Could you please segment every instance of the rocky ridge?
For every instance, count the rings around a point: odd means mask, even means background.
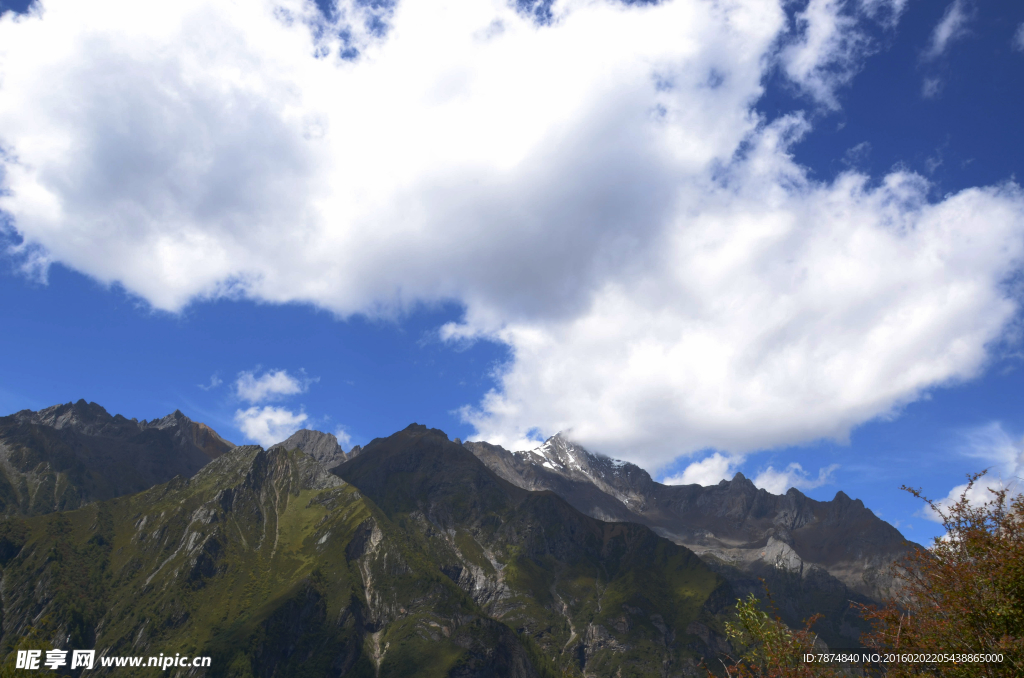
[[[768,581],[785,620],[796,627],[814,612],[826,615],[816,631],[832,646],[851,645],[864,629],[850,603],[882,599],[888,591],[887,566],[911,547],[896,530],[840,491],[832,501],[816,502],[794,489],[779,497],[758,489],[741,474],[713,486],[662,486],[636,465],[595,455],[559,434],[533,450],[511,452],[483,442],[450,441],[442,432],[417,425],[346,454],[332,434],[303,429],[265,452],[255,447],[237,448],[238,455],[256,455],[236,473],[223,455],[234,447],[209,428],[177,412],[150,422],[110,415],[98,404],[82,401],[0,418],[0,512],[37,516],[139,491],[170,479],[194,488],[206,478],[245,477],[252,487],[267,483],[259,471],[268,459],[288,456],[293,480],[305,491],[331,489],[339,476],[351,480],[378,514],[376,528],[353,533],[354,554],[365,541],[372,549],[389,530],[417,548],[474,603],[480,615],[521,633],[542,623],[545,630],[531,639],[543,656],[577,657],[578,666],[607,667],[644,645],[644,653],[632,655],[638,666],[653,657],[681,669],[725,647],[713,621],[725,587],[716,584],[697,618],[673,620],[649,601],[612,608],[615,614],[602,616],[602,576],[608,576],[606,552],[552,534],[599,535],[603,543],[624,539],[629,551],[646,542],[630,530],[645,528],[700,556],[704,566],[727,582],[731,598],[761,592],[760,577]],[[238,504],[241,488],[234,486],[215,500],[236,516],[262,514],[265,522],[280,502],[280,486]],[[370,569],[360,575],[370,589],[369,618],[389,624],[400,618],[402,592],[393,593],[390,604],[374,596],[383,575]],[[188,567],[207,571],[216,554],[208,550]],[[583,560],[602,573],[596,577],[564,566]],[[232,538],[225,534],[201,544],[219,553]],[[388,652],[385,641],[372,647],[377,667]],[[8,558],[14,542],[0,535],[0,557]],[[650,635],[636,641],[633,630],[643,627]],[[596,601],[580,585],[598,589]],[[687,639],[683,647],[672,644],[681,634]],[[607,527],[579,521],[585,516]],[[500,530],[491,522],[499,515]]]
[[[582,669],[585,675],[703,675],[697,664],[726,648],[718,615],[732,600],[727,584],[692,553],[639,524],[606,522],[584,515],[554,493],[527,491],[500,478],[459,443],[450,441],[442,431],[414,425],[388,438],[371,441],[358,457],[334,471],[366,495],[395,523],[412,526],[445,574],[459,585],[490,616],[524,633],[561,667]]]
[[[605,523],[583,515],[551,492],[528,492],[497,477],[472,454],[437,431],[415,426],[368,445],[364,454],[339,466],[343,480],[297,448],[240,446],[214,460],[189,479],[179,477],[141,493],[92,503],[78,510],[0,520],[0,601],[3,609],[1,642],[8,650],[27,638],[49,647],[100,648],[112,655],[175,653],[213,656],[212,669],[171,669],[172,676],[371,676],[552,678],[567,671],[596,677],[704,675],[697,663],[723,650],[718,613],[732,600],[726,584],[689,551],[639,525]]]
[[[26,410],[0,418],[0,515],[16,513],[30,515],[77,508],[90,502],[142,491],[177,476],[190,477],[211,460],[235,447],[205,424],[194,422],[178,410],[157,420],[141,421],[110,414],[98,404],[80,401],[46,408],[37,412]]]
[[[333,434],[307,429],[301,429],[282,442],[276,444],[272,447],[281,447],[287,450],[297,449],[313,458],[325,468],[329,470],[333,469],[347,461],[351,455],[346,454],[336,438]],[[358,446],[353,450],[357,454],[359,450]]]
[[[485,442],[468,442],[464,445],[502,478],[525,489],[553,491],[585,514],[606,520],[638,522],[698,554],[741,591],[759,591],[758,578],[765,578],[777,593],[785,593],[784,618],[797,624],[814,612],[825,612],[832,625],[830,642],[855,642],[860,632],[848,603],[884,600],[893,587],[890,565],[914,547],[894,528],[877,517],[858,500],[853,500],[840,490],[832,501],[820,502],[807,497],[794,488],[779,496],[757,488],[741,474],[713,486],[668,486],[655,482],[647,472],[635,465],[596,455],[558,434],[533,450],[511,452]]]

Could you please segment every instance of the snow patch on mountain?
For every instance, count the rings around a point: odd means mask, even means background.
[[[628,504],[637,499],[625,486],[634,469],[639,470],[631,463],[594,454],[569,440],[563,433],[559,432],[534,449],[514,452],[516,458],[535,466],[546,468],[568,479],[578,481],[588,481],[607,493]]]

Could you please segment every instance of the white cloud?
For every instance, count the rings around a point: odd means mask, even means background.
[[[1024,52],[1024,22],[1018,27],[1018,28],[1014,35],[1013,41],[1013,45],[1016,50]]]
[[[329,25],[319,46],[310,39],[314,9],[300,1],[236,3],[184,0],[150,13],[129,2],[50,0],[42,18],[0,22],[0,65],[5,79],[0,108],[6,195],[0,201],[27,242],[59,261],[108,283],[119,282],[157,307],[176,311],[194,299],[224,296],[311,302],[342,314],[395,312],[422,300],[495,298],[513,310],[550,312],[579,303],[621,246],[656,229],[674,203],[675,182],[729,158],[758,123],[750,107],[760,93],[765,60],[785,22],[777,4],[746,0],[722,6],[701,0],[680,0],[642,8],[582,0],[561,4],[553,27],[537,27],[503,1],[399,2],[386,39],[362,36],[363,56],[355,62],[335,58],[342,45]],[[341,22],[366,3],[341,4]],[[312,58],[320,46],[332,48],[331,57]]]
[[[208,391],[213,389],[221,385],[223,381],[217,373],[214,373],[210,378],[209,384],[200,384],[199,387],[203,390]]]
[[[285,370],[273,370],[267,371],[257,376],[257,370],[240,372],[235,387],[237,397],[250,403],[259,403],[305,392],[308,388],[309,384],[318,379],[310,379],[304,376],[300,379],[291,375]]]
[[[1019,308],[1001,282],[1020,266],[1024,209],[1017,187],[967,190],[938,204],[927,204],[925,179],[898,172],[873,188],[861,174],[849,173],[830,185],[811,183],[777,154],[764,149],[740,169],[729,191],[708,188],[699,207],[664,233],[658,253],[649,255],[643,271],[609,281],[594,293],[590,305],[569,319],[510,322],[491,328],[470,309],[467,321],[514,346],[514,358],[480,407],[463,412],[482,438],[521,447],[518,440],[534,425],[547,432],[569,428],[588,447],[657,466],[680,454],[709,448],[738,453],[823,438],[843,439],[861,422],[891,414],[932,387],[973,377],[986,363],[988,345],[999,338]],[[786,189],[769,187],[784,175],[791,181]]]
[[[174,312],[195,301],[223,297],[312,304],[338,314],[396,315],[420,303],[455,300],[466,307],[464,322],[446,329],[447,337],[488,338],[509,344],[513,359],[501,372],[497,389],[465,415],[481,437],[512,445],[536,427],[547,432],[571,429],[588,448],[656,466],[709,447],[732,454],[826,437],[841,439],[862,421],[889,415],[931,388],[976,375],[1019,308],[1003,283],[1021,263],[1024,199],[1015,184],[966,190],[933,204],[924,178],[903,172],[872,178],[851,171],[828,183],[815,182],[790,156],[790,146],[810,125],[799,114],[769,123],[755,113],[769,70],[782,63],[790,77],[829,106],[872,48],[849,18],[898,14],[904,3],[812,1],[791,33],[781,0],[671,0],[641,7],[593,0],[556,2],[551,26],[538,27],[503,0],[402,1],[380,16],[385,32],[366,30],[368,3],[342,1],[337,25],[327,25],[309,2],[183,0],[153,6],[116,0],[48,0],[44,14],[0,20],[0,205],[37,269],[57,261]],[[337,56],[355,47],[356,60]]]
[[[927,99],[936,98],[941,92],[944,84],[941,78],[937,77],[925,77],[922,82],[922,96]]]
[[[1005,430],[1000,422],[991,422],[982,426],[966,431],[963,436],[964,442],[961,453],[970,458],[974,458],[986,462],[1002,475],[1014,477],[1024,473],[1024,440],[1012,436]]]
[[[697,484],[707,486],[716,484],[722,480],[730,480],[735,474],[738,466],[744,460],[740,457],[730,457],[717,452],[700,461],[689,464],[682,473],[660,480],[665,485],[682,485]]]
[[[1016,438],[1010,435],[999,422],[991,422],[985,425],[966,431],[963,435],[963,443],[960,453],[968,458],[977,460],[978,468],[971,468],[972,471],[988,470],[987,474],[973,486],[967,494],[968,501],[977,506],[993,499],[992,490],[1008,489],[1013,493],[1018,493],[1024,471],[1024,438]],[[947,496],[935,503],[944,511],[958,501],[969,486],[965,483],[951,489]],[[920,515],[934,522],[942,522],[941,517],[929,508],[921,509]]]
[[[351,435],[346,431],[344,427],[339,427],[334,431],[334,435],[343,449],[351,449]]]
[[[871,51],[871,42],[867,34],[858,28],[858,15],[848,10],[854,5],[846,0],[810,0],[807,7],[796,16],[798,38],[781,51],[780,59],[786,74],[818,101],[833,109],[840,107],[836,98],[836,90],[849,82],[862,65],[864,57]]]
[[[244,410],[240,409],[236,411],[234,419],[236,425],[248,439],[256,442],[266,448],[286,439],[302,427],[303,423],[309,418],[302,412],[297,413],[283,407],[266,406],[260,407],[254,406]]]
[[[756,486],[773,494],[782,495],[790,488],[796,488],[800,490],[810,490],[833,482],[833,474],[839,468],[839,464],[833,464],[827,467],[820,468],[816,478],[808,476],[801,464],[795,462],[790,464],[783,470],[777,470],[769,466],[758,474],[753,481]]]
[[[972,12],[968,11],[965,0],[956,0],[948,6],[939,22],[934,29],[928,47],[922,57],[927,60],[932,60],[942,55],[951,44],[967,35],[967,25],[973,16]]]
[[[894,30],[906,5],[906,0],[809,0],[805,8],[796,14],[793,33],[777,55],[783,70],[788,77],[819,103],[829,108],[839,109],[837,91],[849,83],[863,66],[865,59],[877,50],[878,46],[871,36],[868,24],[873,23],[888,31]]]
[[[302,370],[301,377],[294,376],[282,369],[261,372],[259,366],[253,370],[240,372],[235,383],[235,396],[253,405],[249,408],[237,410],[233,421],[246,438],[268,447],[286,439],[311,420],[305,412],[297,412],[288,408],[261,404],[306,392],[310,384],[316,382],[319,378],[308,378]]]
[[[842,161],[844,165],[852,168],[856,168],[867,164],[872,150],[872,146],[870,142],[864,141],[848,149],[844,154]]]
[[[868,16],[877,21],[887,28],[894,28],[906,7],[908,0],[860,0],[861,10]]]

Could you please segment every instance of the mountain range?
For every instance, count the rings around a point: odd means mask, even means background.
[[[80,400],[35,411],[25,410],[0,419],[0,514],[34,515],[77,508],[91,502],[142,491],[177,476],[190,477],[206,464],[234,447],[205,424],[193,422],[178,410],[158,420],[145,421],[110,415],[99,405]]]
[[[818,629],[830,642],[854,645],[864,629],[848,603],[884,600],[895,592],[890,566],[916,546],[862,504],[839,490],[832,501],[822,502],[810,499],[794,488],[779,496],[758,488],[740,473],[713,486],[687,485],[668,486],[653,481],[648,473],[635,465],[591,453],[558,434],[534,450],[514,452],[483,442],[466,442],[466,446],[499,476],[525,489],[553,491],[582,512],[603,520],[636,522],[650,527],[658,534],[693,550],[743,592],[760,591],[759,579],[767,580],[771,589],[785,594],[780,613],[794,626],[818,611],[826,614],[825,628]]]
[[[828,644],[854,644],[862,628],[849,602],[876,599],[885,594],[885,567],[910,547],[897,531],[841,492],[830,502],[816,502],[793,490],[781,497],[759,490],[741,475],[712,487],[660,485],[640,468],[591,453],[559,435],[533,451],[510,452],[486,443],[451,440],[441,431],[417,425],[345,453],[332,435],[306,429],[271,447],[235,446],[179,412],[149,423],[112,416],[98,405],[80,402],[0,418],[0,462],[6,482],[0,536],[3,651],[32,646],[92,649],[106,655],[205,654],[214,658],[210,669],[171,669],[172,676],[698,676],[730,649],[722,625],[736,599],[767,581],[785,619],[797,625],[810,611],[826,614],[820,637]]]

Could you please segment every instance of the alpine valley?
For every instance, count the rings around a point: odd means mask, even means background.
[[[416,424],[346,453],[331,434],[305,430],[272,447],[236,446],[179,412],[150,422],[109,415],[100,405],[80,401],[0,418],[0,545],[3,675],[10,671],[18,648],[96,649],[98,655],[209,655],[210,668],[171,668],[166,675],[223,677],[572,676],[602,677],[706,675],[704,666],[721,673],[720,655],[731,651],[723,629],[737,599],[768,585],[784,620],[795,627],[816,612],[825,616],[814,629],[828,646],[854,646],[865,628],[850,604],[884,599],[890,592],[889,566],[913,547],[899,532],[840,491],[831,502],[814,501],[793,488],[783,496],[768,494],[740,475],[711,487],[660,485],[639,467],[595,455],[558,434],[531,451],[509,451],[485,442],[450,440],[443,432]],[[83,675],[157,675],[161,670],[94,667]]]

